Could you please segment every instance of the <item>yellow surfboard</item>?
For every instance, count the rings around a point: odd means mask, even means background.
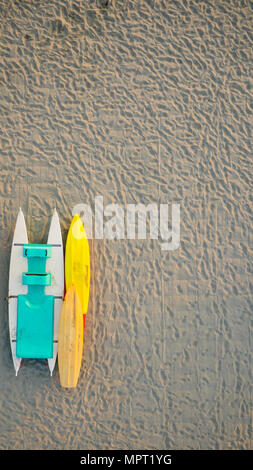
[[[88,307],[90,282],[90,257],[88,240],[81,220],[79,215],[75,214],[72,220],[67,236],[65,256],[65,276],[66,292],[71,285],[75,285],[80,301],[83,314],[86,315]]]
[[[62,306],[59,325],[58,340],[58,364],[61,387],[73,388],[76,387],[80,371],[83,348],[83,317],[81,305],[77,291],[73,285],[69,287]]]

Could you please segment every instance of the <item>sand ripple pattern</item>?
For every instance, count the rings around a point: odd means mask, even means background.
[[[0,68],[1,144],[0,231],[1,275],[0,294],[1,406],[0,445],[1,449],[252,449],[251,387],[252,321],[252,97],[253,9],[250,0],[199,1],[195,0],[111,0],[107,9],[100,1],[0,0]],[[176,252],[162,252],[158,241],[91,241],[92,281],[80,380],[77,392],[61,390],[57,370],[51,380],[44,361],[27,360],[17,379],[14,375],[8,337],[8,322],[6,301],[9,258],[13,227],[19,206],[23,207],[31,242],[46,242],[49,220],[53,207],[57,205],[65,240],[73,206],[81,201],[94,205],[94,196],[104,195],[104,203],[181,202],[181,245]]]

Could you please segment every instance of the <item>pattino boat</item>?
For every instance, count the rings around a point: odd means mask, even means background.
[[[20,208],[18,215],[14,232],[11,254],[9,276],[9,291],[8,298],[10,339],[12,355],[16,376],[18,372],[23,358],[47,359],[49,369],[52,376],[56,361],[58,346],[58,333],[60,313],[62,307],[64,291],[64,262],[62,236],[57,210],[54,210],[49,230],[47,244],[29,244],[24,216]]]

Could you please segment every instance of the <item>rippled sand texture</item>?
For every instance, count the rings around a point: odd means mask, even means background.
[[[0,272],[1,313],[0,318],[0,445],[2,449],[252,449],[251,385],[252,317],[252,191],[252,93],[253,10],[251,1],[176,1],[112,0],[107,10],[94,1],[2,0],[0,4],[1,101]],[[181,202],[181,245],[176,252],[162,252],[159,240],[91,241],[92,277],[91,294],[84,346],[84,356],[78,388],[72,391],[60,389],[57,367],[52,379],[44,361],[26,360],[16,379],[8,339],[7,292],[9,258],[13,230],[19,206],[23,208],[31,242],[46,242],[50,218],[54,205],[58,208],[65,241],[73,206],[80,202],[94,204],[95,195],[103,195],[105,204]]]

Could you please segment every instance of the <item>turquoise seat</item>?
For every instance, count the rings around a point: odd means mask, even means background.
[[[44,290],[46,286],[51,284],[51,274],[46,272],[46,259],[51,256],[51,245],[36,245],[26,244],[23,249],[23,254],[28,260],[28,273],[23,273],[22,280],[23,284],[28,285],[28,293],[25,295],[18,295],[17,319],[16,356],[22,358],[53,358],[54,314],[54,296],[45,294]]]
[[[53,358],[53,344],[54,322],[54,296],[45,296],[42,298],[40,303],[34,303],[32,297],[29,295],[18,295],[18,302],[17,333],[17,338],[16,353],[17,357],[26,358]]]

